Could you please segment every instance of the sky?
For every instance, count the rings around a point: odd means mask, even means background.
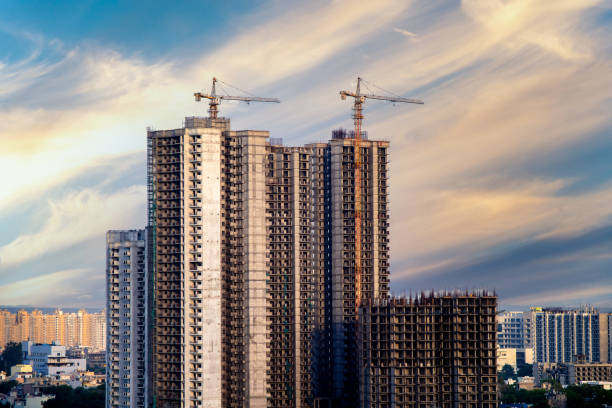
[[[243,104],[227,101],[219,108],[236,129],[266,129],[290,146],[329,139],[332,129],[352,126],[350,102],[341,101],[337,91],[354,88],[358,74],[370,82],[372,93],[390,93],[425,100],[425,106],[367,101],[364,125],[370,138],[390,140],[391,290],[398,295],[436,289],[496,289],[502,307],[526,308],[531,305],[575,306],[583,303],[612,308],[612,27],[612,3],[604,0],[479,0],[295,1],[55,1],[0,1],[0,304],[72,307],[103,307],[105,300],[105,232],[110,229],[142,228],[146,223],[146,129],[180,128],[185,116],[206,115],[207,105],[193,101],[193,91],[209,91],[212,75],[259,96],[279,97],[282,104]]]

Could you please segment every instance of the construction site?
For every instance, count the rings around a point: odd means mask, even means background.
[[[496,295],[483,291],[479,293],[456,293],[451,292],[424,294],[413,297],[380,298],[365,302],[360,311],[358,336],[360,361],[359,368],[360,407],[397,407],[424,408],[433,406],[446,408],[497,407],[496,338]]]
[[[470,372],[461,395],[484,391],[484,397],[465,397],[466,407],[488,407],[495,402],[495,381],[489,384],[489,351],[492,355],[493,378],[495,369],[494,332],[492,346],[485,342],[472,351],[474,337],[489,335],[488,317],[495,318],[495,297],[447,297],[407,302],[414,319],[402,327],[402,336],[414,336],[414,341],[401,343],[403,353],[415,353],[423,344],[417,339],[437,333],[428,345],[434,348],[464,340],[449,353],[478,353],[479,362],[449,359],[460,354],[422,355],[419,360],[383,359],[379,339],[397,327],[377,318],[386,308],[406,301],[389,299],[388,141],[369,139],[362,127],[364,102],[368,99],[420,104],[420,100],[361,93],[362,78],[358,78],[356,92],[340,91],[342,99],[353,98],[354,130],[336,129],[328,142],[286,147],[266,131],[231,130],[229,119],[218,116],[222,100],[275,103],[278,99],[217,94],[218,79],[214,78],[210,93],[195,93],[196,100],[209,100],[209,117],[188,117],[180,129],[148,131],[150,325],[151,353],[149,359],[150,399],[156,407],[285,407],[426,406],[419,403],[435,400],[410,397],[417,387],[379,387],[395,377],[393,372],[381,371],[397,364],[426,364],[451,370],[458,366]],[[447,391],[440,384],[448,378],[436,374],[437,393],[444,399]],[[416,318],[431,311],[437,318],[436,323]]]

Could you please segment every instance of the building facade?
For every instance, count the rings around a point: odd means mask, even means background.
[[[107,268],[106,279],[107,301],[107,317],[106,388],[106,408],[148,407],[148,399],[147,379],[148,373],[148,311],[147,307],[148,283],[146,252],[146,230],[127,230],[125,231],[108,231],[106,236],[107,248]]]
[[[579,384],[585,382],[605,382],[609,383],[612,382],[612,363],[572,363],[568,365],[568,380],[569,384]]]
[[[601,356],[601,362],[607,362],[612,363],[612,313],[601,313],[600,316],[600,331],[601,349],[605,352],[607,349],[607,361],[604,354]]]
[[[6,310],[0,310],[0,348],[2,348],[9,342],[33,341],[34,343],[49,344],[53,343],[70,347],[85,347],[92,350],[105,350],[106,314],[104,310],[96,313],[90,313],[84,310],[80,310],[75,313],[65,313],[58,308],[54,313],[44,313],[39,310],[28,311],[20,310],[16,313],[12,313]]]
[[[530,314],[520,311],[506,311],[500,313],[496,316],[497,330],[497,343],[499,348],[507,349],[508,348],[525,348],[530,347]]]
[[[51,344],[46,344],[34,343],[30,341],[25,341],[21,343],[24,363],[31,366],[35,374],[46,376],[52,376],[62,374],[71,374],[77,371],[86,371],[86,360],[83,358],[71,358],[66,356],[66,347],[61,345]]]
[[[361,306],[358,326],[359,352],[359,407],[366,407],[480,407],[497,407],[496,347],[495,331],[496,296],[490,293],[470,294],[445,293],[430,295],[422,295],[415,298],[398,298],[376,299]]]
[[[537,387],[541,386],[545,380],[554,380],[565,386],[569,385],[585,383],[591,383],[608,384],[612,383],[612,363],[607,363],[569,362],[571,363],[536,363],[533,368],[534,382]]]
[[[602,334],[608,332],[608,315],[599,313],[597,309],[588,307],[571,310],[556,308],[546,308],[534,307],[531,311],[533,344],[534,350],[534,362],[541,363],[568,363],[580,360],[588,362],[607,362],[609,350],[608,341]]]
[[[533,348],[501,348],[497,347],[497,370],[501,371],[504,365],[510,365],[516,370],[522,366],[529,364],[529,365],[533,364]]]
[[[344,131],[335,132],[330,142],[289,148],[270,138],[267,131],[231,131],[228,119],[186,118],[184,128],[148,132],[149,198],[149,225],[151,229],[151,265],[153,281],[154,336],[152,342],[153,381],[158,407],[310,407],[318,400],[336,399],[338,406],[353,406],[357,401],[355,322],[354,161],[352,135]],[[363,299],[371,299],[388,294],[387,142],[363,140],[362,144],[363,170],[362,235]]]

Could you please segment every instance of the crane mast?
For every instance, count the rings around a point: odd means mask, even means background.
[[[354,132],[353,146],[354,148],[354,202],[355,238],[355,309],[356,320],[358,318],[358,314],[362,299],[362,202],[362,163],[361,152],[363,113],[363,105],[368,98],[393,102],[423,104],[423,101],[416,99],[410,99],[397,96],[385,96],[370,94],[361,94],[361,87],[362,77],[357,77],[357,84],[355,92],[345,91],[339,91],[342,101],[351,96],[354,100],[353,110]]]
[[[206,94],[199,92],[194,93],[195,101],[201,101],[201,99],[209,99],[209,118],[214,119],[218,118],[218,106],[222,100],[235,100],[249,103],[252,102],[267,102],[280,103],[280,100],[276,98],[267,98],[251,96],[239,96],[221,95],[217,95],[216,88],[216,82],[223,82],[214,77],[212,80],[211,94]],[[225,85],[232,86],[227,84]]]

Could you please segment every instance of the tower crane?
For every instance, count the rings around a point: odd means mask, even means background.
[[[356,318],[358,318],[359,309],[362,299],[362,249],[361,238],[362,234],[361,230],[362,226],[361,193],[362,166],[361,159],[361,137],[363,117],[363,105],[367,99],[372,99],[388,101],[395,103],[403,103],[424,104],[424,102],[418,99],[410,99],[397,96],[385,96],[371,94],[361,93],[361,83],[366,81],[358,76],[356,91],[352,92],[343,90],[339,92],[342,101],[351,96],[354,100],[353,112],[354,128],[354,180],[355,202],[355,306]]]
[[[247,102],[247,103],[254,102],[267,102],[280,103],[280,100],[276,98],[267,98],[251,96],[239,96],[221,95],[217,95],[216,88],[216,83],[219,82],[223,83],[233,88],[238,89],[214,77],[213,76],[212,83],[211,94],[206,94],[199,92],[194,93],[195,100],[200,102],[202,98],[209,100],[209,118],[213,119],[217,118],[218,112],[218,106],[222,100],[233,100]]]

